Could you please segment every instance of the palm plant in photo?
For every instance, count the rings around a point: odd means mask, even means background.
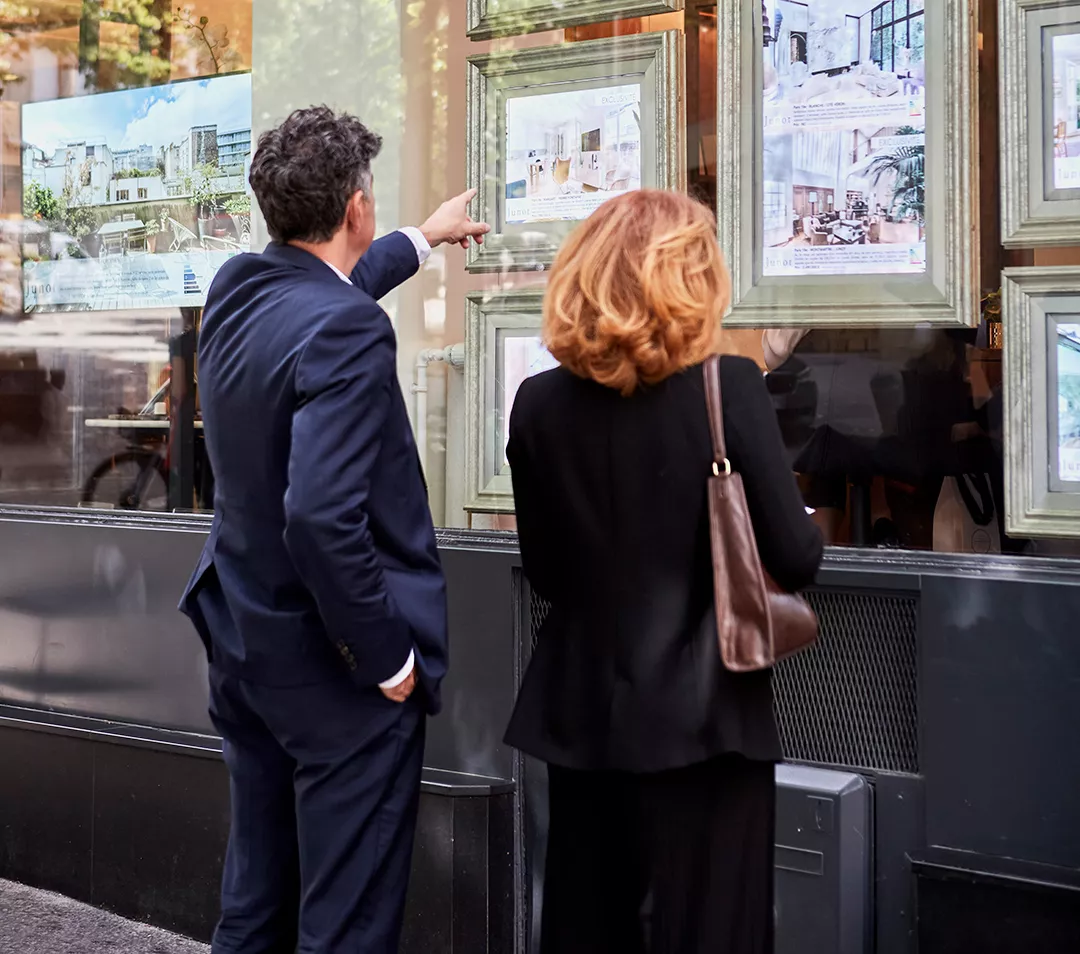
[[[925,222],[925,145],[897,145],[889,151],[875,156],[866,169],[866,175],[876,187],[885,175],[891,173],[894,177],[889,213],[895,220],[912,216],[918,224],[921,237]],[[897,135],[917,135],[918,131],[906,125],[898,130]]]

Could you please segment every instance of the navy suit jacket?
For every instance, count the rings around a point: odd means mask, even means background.
[[[448,664],[445,588],[421,468],[396,371],[396,341],[389,319],[375,301],[418,271],[417,253],[407,235],[396,232],[372,244],[346,285],[325,262],[296,247],[272,244],[264,253],[239,255],[222,266],[210,289],[199,335],[199,384],[206,448],[215,479],[215,510],[211,533],[179,606],[194,622],[215,667],[256,684],[286,686],[319,683],[344,667],[360,686],[372,687],[395,676],[414,650],[419,682],[430,712],[439,709],[438,687]]]

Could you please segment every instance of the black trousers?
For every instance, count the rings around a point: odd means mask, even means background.
[[[773,954],[773,877],[775,789],[773,764],[725,756],[687,768],[647,775],[581,771],[549,766],[550,822],[541,931],[544,954]]]

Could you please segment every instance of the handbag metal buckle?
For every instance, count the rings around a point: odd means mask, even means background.
[[[724,457],[723,464],[723,476],[730,476],[731,472],[731,466],[728,459]],[[721,476],[720,464],[714,461],[712,466],[714,475],[718,477]]]

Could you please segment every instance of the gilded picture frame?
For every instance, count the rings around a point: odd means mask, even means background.
[[[499,36],[520,35],[551,29],[559,29],[634,17],[680,11],[684,5],[683,0],[467,0],[467,36],[474,40],[484,40]]]
[[[555,365],[540,344],[543,294],[542,290],[471,292],[466,298],[466,505],[467,512],[513,513],[514,507],[510,470],[505,455],[509,416],[516,388],[525,377]],[[509,355],[512,351],[517,361],[510,367]]]
[[[1080,245],[1080,114],[1066,107],[1068,99],[1074,104],[1080,89],[1080,3],[1060,0],[999,0],[999,94],[1002,198],[1001,211],[1002,244],[1007,247]],[[1070,74],[1073,94],[1068,98],[1061,81],[1067,69]],[[1070,44],[1068,65],[1061,45]]]
[[[1016,537],[1080,537],[1080,267],[1056,267],[1006,268],[1003,279],[1003,325],[1004,421],[1006,532]]]
[[[468,184],[479,191],[472,207],[473,218],[491,223],[492,229],[482,245],[469,247],[466,268],[476,273],[547,269],[564,239],[588,212],[588,202],[600,201],[614,189],[645,187],[686,190],[683,38],[678,30],[471,56],[467,66],[468,127],[467,148]],[[628,103],[637,143],[619,141],[616,153],[600,140],[606,132],[606,117],[591,132],[564,133],[582,124],[572,111],[563,122],[557,108],[593,94],[598,100],[607,95],[637,99]],[[523,121],[525,138],[536,135],[538,149],[509,156],[507,128],[510,109],[539,111],[546,102],[554,105],[560,130],[545,129],[542,120]],[[535,201],[582,202],[585,207],[564,220],[529,217]],[[588,157],[597,164],[595,172],[566,172]],[[527,190],[542,188],[563,189],[557,196],[529,196]],[[635,148],[624,176],[623,146]],[[599,188],[575,180],[596,174]],[[523,202],[528,207],[523,217],[514,217]],[[534,161],[540,178],[532,180]],[[600,167],[601,158],[613,168]]]
[[[815,24],[793,37],[794,3],[779,26],[774,12],[770,24],[779,33],[770,48],[764,21],[784,0],[736,0],[718,5],[718,237],[732,275],[732,306],[725,323],[732,327],[973,326],[979,319],[978,181],[974,165],[977,131],[975,6],[963,0],[913,3],[905,30],[919,28],[915,50],[892,48],[894,24],[888,24],[888,63],[884,65],[883,48],[879,9],[863,13],[867,24],[840,0],[827,10],[851,33],[850,43],[826,56],[813,44]],[[798,185],[797,146],[788,145],[786,181],[766,183],[766,163],[777,180],[778,135],[808,136],[817,120],[804,110],[836,106],[864,109],[836,123],[853,133],[840,143],[831,186]],[[900,173],[891,181],[869,167],[878,160],[873,150],[890,150],[885,159],[904,153],[895,142],[916,143],[905,151],[921,155],[910,178],[914,199],[898,205]],[[884,237],[885,229],[911,231],[909,260],[896,265],[888,261],[898,239]],[[921,129],[907,127],[892,114],[917,98]],[[819,245],[827,245],[840,271],[814,270]],[[877,180],[866,195],[849,185],[852,172]],[[869,256],[872,266],[839,260],[840,254]],[[854,141],[856,163],[844,167],[843,151]],[[860,153],[860,137],[871,122],[878,131],[865,135],[865,153]],[[807,92],[815,82],[825,91],[816,99]],[[765,136],[765,121],[780,123]]]

